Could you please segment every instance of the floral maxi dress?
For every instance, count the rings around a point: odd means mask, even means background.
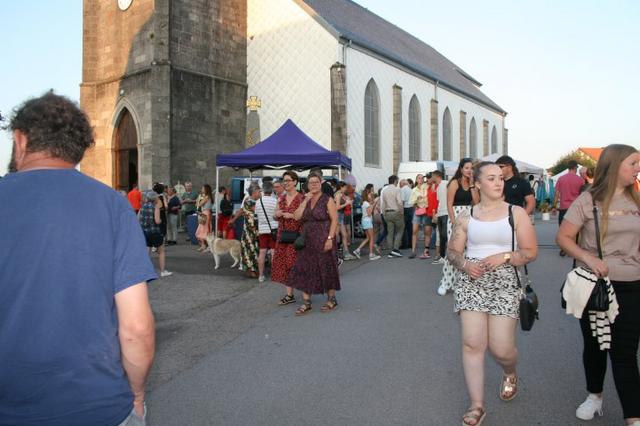
[[[257,272],[258,270],[257,262],[258,254],[258,228],[254,210],[255,206],[255,200],[247,199],[244,203],[242,208],[244,221],[241,242],[241,254],[243,270],[247,272]]]

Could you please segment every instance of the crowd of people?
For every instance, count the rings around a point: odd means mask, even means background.
[[[18,107],[8,125],[14,139],[10,173],[0,181],[0,199],[13,201],[0,204],[0,217],[7,225],[0,243],[0,291],[3,303],[0,311],[1,359],[0,386],[0,409],[3,424],[89,424],[144,425],[146,413],[145,388],[155,351],[155,328],[146,283],[157,278],[147,250],[154,247],[160,257],[160,276],[167,276],[164,247],[176,242],[180,213],[198,213],[199,250],[205,251],[213,233],[233,239],[233,224],[242,217],[242,265],[248,275],[265,282],[268,262],[271,266],[271,280],[282,285],[286,294],[277,302],[283,306],[296,303],[296,289],[303,299],[294,314],[301,317],[313,311],[312,295],[326,295],[321,312],[331,312],[338,307],[337,293],[342,288],[339,267],[343,259],[358,258],[365,249],[372,261],[380,260],[381,243],[386,240],[389,259],[403,257],[402,247],[410,248],[412,258],[418,257],[418,234],[422,230],[424,245],[419,258],[429,258],[432,244],[438,245],[443,274],[439,294],[452,290],[461,325],[463,371],[471,404],[462,417],[462,425],[480,426],[487,416],[484,397],[484,362],[487,349],[503,369],[499,398],[507,402],[518,396],[516,329],[523,289],[518,269],[536,260],[539,248],[530,215],[534,207],[531,184],[520,177],[514,160],[505,155],[493,163],[462,159],[454,176],[447,182],[439,169],[417,176],[414,184],[391,175],[384,189],[367,184],[360,196],[351,185],[326,181],[320,170],[311,170],[303,186],[297,172],[285,171],[280,178],[250,186],[240,208],[234,213],[227,189],[215,196],[206,184],[197,195],[188,183],[182,192],[158,183],[149,191],[128,193],[129,202],[108,187],[82,174],[75,168],[94,141],[88,118],[72,101],[49,92]],[[575,413],[583,421],[602,414],[604,379],[609,358],[626,425],[640,426],[640,377],[637,360],[640,329],[640,196],[636,184],[640,169],[640,152],[628,145],[610,145],[604,149],[592,177],[581,178],[574,163],[566,179],[558,181],[554,206],[560,209],[557,245],[589,272],[611,284],[608,294],[612,314],[604,319],[606,330],[599,326],[600,317],[585,305],[591,291],[586,288],[570,296],[566,303],[576,307],[584,343],[583,359],[587,396]],[[364,239],[353,252],[349,226],[356,204],[362,199]],[[213,208],[220,219],[214,232]],[[33,200],[39,200],[39,209],[32,209]]]

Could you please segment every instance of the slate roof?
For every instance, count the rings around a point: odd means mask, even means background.
[[[351,40],[354,44],[360,46],[409,69],[431,80],[438,80],[440,85],[467,96],[488,107],[500,113],[507,113],[503,109],[478,89],[480,83],[432,47],[398,27],[385,20],[367,9],[350,0],[298,0],[298,3],[303,3],[316,14],[315,18],[323,24],[328,24],[337,34],[341,39]]]

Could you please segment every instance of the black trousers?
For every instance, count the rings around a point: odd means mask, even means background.
[[[411,248],[412,242],[412,224],[414,212],[414,208],[412,207],[409,208],[405,207],[404,210],[404,219],[405,225],[401,248]]]
[[[441,259],[446,257],[446,253],[448,238],[447,231],[448,219],[448,215],[443,216],[437,216],[437,226],[440,239],[440,243],[439,248],[440,254]]]
[[[631,282],[612,281],[619,307],[619,313],[611,327],[611,346],[610,351],[601,351],[596,338],[592,336],[587,312],[581,317],[580,323],[584,341],[583,360],[588,392],[596,394],[603,392],[603,384],[607,366],[607,352],[610,356],[615,385],[623,410],[624,418],[640,417],[640,377],[637,358],[637,354],[640,335],[640,280]]]

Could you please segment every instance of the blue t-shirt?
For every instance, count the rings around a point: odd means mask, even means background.
[[[0,398],[0,424],[95,425],[116,425],[127,417],[133,406],[133,396],[121,362],[115,294],[135,284],[156,278],[140,226],[127,199],[106,186],[72,169],[26,171],[8,175],[0,181]]]

